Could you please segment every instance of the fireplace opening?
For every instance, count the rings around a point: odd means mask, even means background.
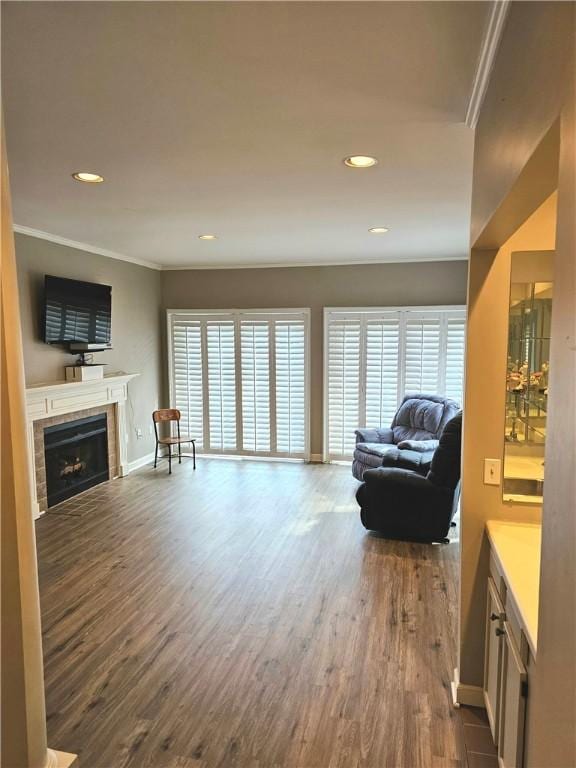
[[[106,413],[44,428],[44,451],[46,471],[47,500],[49,508],[93,486],[109,479],[107,421]]]

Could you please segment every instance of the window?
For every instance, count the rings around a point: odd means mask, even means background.
[[[325,309],[325,438],[324,442],[325,458],[346,459],[352,457],[355,441],[355,429],[359,426],[384,426],[390,424],[405,393],[420,392],[443,394],[461,403],[463,388],[465,338],[465,309],[437,307],[431,308],[347,310],[343,309]]]
[[[218,312],[168,311],[170,356],[170,388],[172,405],[182,412],[181,431],[196,437],[199,450],[208,453],[308,458],[309,453],[308,356],[309,334],[309,310],[234,311]]]

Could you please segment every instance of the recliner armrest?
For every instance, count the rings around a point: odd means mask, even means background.
[[[390,449],[382,458],[382,467],[387,468],[412,470],[425,477],[430,469],[432,460],[434,455],[434,451],[423,452],[419,452],[408,450],[402,450],[397,447],[394,449]]]
[[[359,428],[355,430],[356,438],[356,443],[362,442],[367,443],[377,443],[394,444],[394,434],[391,428]]]
[[[439,446],[439,439],[417,440],[407,439],[401,441],[397,444],[398,448],[406,450],[424,453],[425,452],[432,452]]]

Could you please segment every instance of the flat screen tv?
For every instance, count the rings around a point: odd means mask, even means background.
[[[79,281],[46,275],[45,282],[43,321],[44,342],[51,344],[94,345],[109,346],[111,342],[111,286]]]

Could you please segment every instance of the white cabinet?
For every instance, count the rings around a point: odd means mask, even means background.
[[[501,768],[521,768],[523,762],[525,715],[525,707],[527,688],[527,674],[509,624],[505,621],[502,649],[499,734],[498,741],[498,752]]]
[[[511,615],[507,617],[506,599],[501,598],[494,579],[491,575],[488,580],[485,647],[484,686],[484,697],[488,719],[493,737],[498,750],[500,768],[522,768],[524,747],[525,708],[527,689],[527,674],[517,642],[519,632],[511,607],[509,611]]]
[[[502,627],[505,616],[503,607],[493,580],[490,576],[488,580],[487,601],[484,678],[484,697],[487,714],[494,742],[498,745],[499,731],[500,695],[502,660]]]

